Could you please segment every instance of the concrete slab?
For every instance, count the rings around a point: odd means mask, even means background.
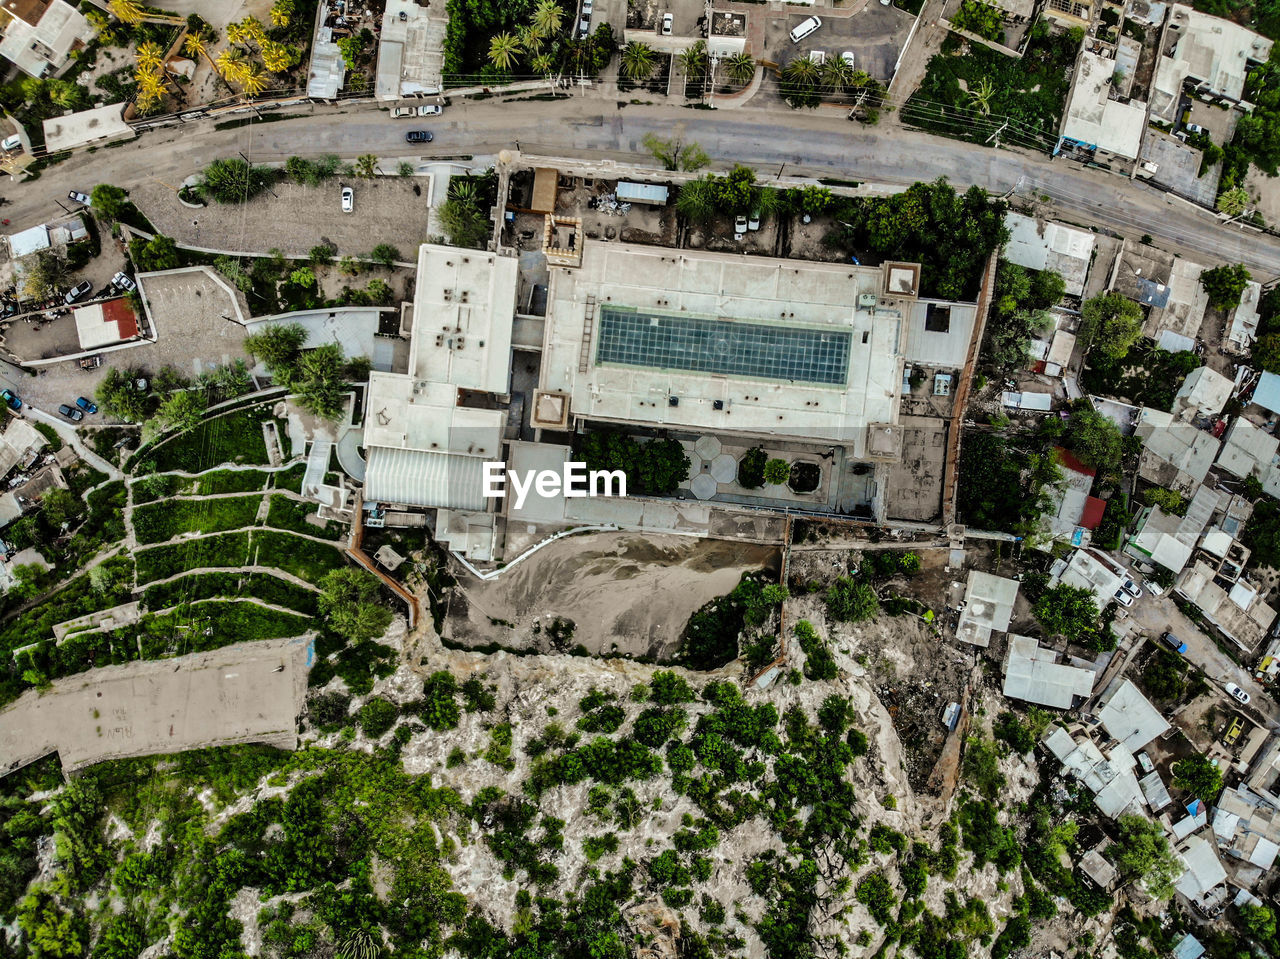
[[[236,644],[218,650],[178,658],[105,667],[55,681],[50,690],[29,692],[0,713],[0,773],[6,773],[56,751],[66,772],[105,760],[164,753],[233,743],[260,742],[291,750],[297,744],[296,723],[305,696],[307,672],[313,652],[309,638]]]

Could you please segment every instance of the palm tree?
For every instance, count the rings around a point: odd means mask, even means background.
[[[270,18],[271,22],[274,27],[287,27],[290,22],[293,11],[293,0],[276,0],[270,10]]]
[[[376,176],[378,156],[370,154],[366,154],[358,157],[354,166],[356,176],[365,179],[372,179]]]
[[[164,84],[157,72],[140,69],[135,76],[137,83],[137,93],[135,103],[136,109],[141,113],[146,114],[159,104],[164,94]]]
[[[208,52],[207,45],[202,37],[197,33],[189,33],[185,39],[184,44],[184,50],[187,55],[197,59],[203,56],[216,71],[216,65],[213,61]]]
[[[272,41],[267,41],[262,47],[261,52],[264,66],[272,73],[282,73],[288,70],[297,62],[294,56],[296,49],[285,44]]]
[[[531,68],[536,73],[546,75],[550,75],[554,69],[554,59],[549,53],[541,53],[534,57],[531,62]]]
[[[250,36],[245,22],[232,22],[227,25],[227,37],[230,42],[235,43],[246,43]]]
[[[621,54],[622,73],[629,79],[638,81],[648,77],[654,69],[654,52],[652,48],[642,42],[632,41],[625,46]]]
[[[968,92],[969,99],[985,117],[990,111],[990,100],[994,92],[990,79],[984,76]]]
[[[532,55],[538,53],[545,42],[544,36],[538,32],[535,26],[529,25],[518,28],[517,33],[517,41],[522,50]]]
[[[824,63],[821,68],[822,83],[833,92],[841,92],[850,86],[855,73],[853,66],[841,56],[833,56]]]
[[[463,205],[474,207],[477,201],[478,194],[473,180],[451,179],[448,191],[448,196]]]
[[[730,79],[737,83],[745,85],[754,78],[756,63],[753,57],[748,53],[743,52],[733,55],[725,60],[725,70]]]
[[[151,70],[159,70],[162,65],[163,52],[159,46],[151,41],[147,41],[138,46],[135,56],[140,68]]]
[[[122,22],[129,25],[136,25],[142,22],[145,16],[142,6],[135,0],[110,0],[108,6],[111,12]]]
[[[691,181],[681,186],[676,202],[676,211],[692,222],[706,222],[716,211],[716,186],[708,177]]]
[[[783,80],[795,85],[810,87],[814,86],[820,77],[820,68],[816,61],[812,59],[806,54],[792,58],[781,70]]]
[[[489,62],[499,69],[508,72],[515,63],[521,50],[517,37],[509,32],[504,31],[491,38],[488,56]]]
[[[268,79],[265,73],[255,64],[251,64],[242,70],[238,81],[242,87],[244,94],[249,97],[255,97],[264,91],[268,85]]]
[[[241,22],[244,28],[246,35],[252,42],[261,47],[267,42],[267,38],[264,26],[256,17],[248,16]]]
[[[706,45],[704,41],[700,40],[691,46],[678,53],[678,59],[685,74],[691,78],[700,76],[706,71],[707,63]]]
[[[238,48],[229,47],[220,53],[215,63],[216,67],[227,80],[236,80],[241,76],[245,68],[243,51]]]
[[[560,29],[563,18],[563,10],[555,0],[540,0],[532,16],[532,24],[539,34],[544,37],[554,36]]]

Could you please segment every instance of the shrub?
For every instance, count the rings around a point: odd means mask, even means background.
[[[461,715],[456,701],[457,683],[452,674],[446,671],[436,671],[424,683],[424,699],[421,709],[422,720],[431,728],[442,731],[456,727]]]
[[[369,739],[378,739],[394,725],[399,714],[399,709],[395,704],[381,697],[374,697],[366,702],[359,711],[359,721],[363,732]]]
[[[836,580],[825,594],[828,612],[835,620],[853,622],[874,618],[879,613],[879,603],[874,590],[864,580],[843,576]]]
[[[743,454],[738,463],[737,474],[737,483],[745,489],[756,489],[762,487],[765,482],[765,468],[767,456],[762,447],[754,447]]]
[[[882,925],[887,925],[893,920],[892,911],[897,902],[891,885],[882,873],[872,872],[860,880],[855,888],[856,899],[866,906],[873,917]]]

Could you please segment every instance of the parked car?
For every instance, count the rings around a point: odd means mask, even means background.
[[[69,305],[74,303],[92,290],[92,283],[89,281],[83,281],[68,291],[64,297],[64,302]]]
[[[1122,584],[1122,589],[1130,595],[1135,598],[1141,597],[1142,593],[1141,589],[1130,579],[1126,578]]]
[[[1164,590],[1162,586],[1153,580],[1148,579],[1143,583],[1146,590],[1154,596],[1160,596],[1164,594]]]
[[[134,280],[124,272],[119,272],[112,277],[112,284],[119,289],[126,292],[130,292],[136,289],[136,284]]]
[[[341,188],[341,206],[342,212],[347,213],[353,212],[354,206],[354,192],[352,188],[345,186]]]
[[[1208,131],[1201,125],[1194,123],[1187,123],[1184,128],[1188,133],[1193,135],[1208,134]]]
[[[89,195],[75,191],[70,191],[68,194],[68,199],[86,206],[91,206],[91,199]]]
[[[415,116],[415,108],[411,106],[399,106],[391,109],[391,114],[392,118],[409,118]]]
[[[664,13],[662,20],[662,35],[668,36],[672,34],[673,28],[673,15],[670,13]]]
[[[735,220],[734,228],[735,232],[739,237],[746,233],[748,226],[748,221],[745,215],[739,214]]]
[[[416,115],[419,117],[438,116],[442,114],[443,110],[442,106],[438,104],[426,104],[416,107]]]
[[[845,51],[841,53],[841,59],[851,68],[855,68],[855,57],[853,51]]]
[[[84,414],[80,409],[71,407],[64,404],[58,407],[58,412],[65,417],[74,422],[80,422],[83,418]]]
[[[590,17],[583,17],[580,21],[578,27],[578,36],[580,39],[585,38],[590,34]]]
[[[1154,765],[1148,754],[1144,751],[1138,753],[1135,757],[1144,773],[1149,773],[1153,771]]]
[[[751,231],[758,231],[761,226],[761,211],[759,208],[755,208],[751,212],[748,223],[748,229]]]
[[[1187,645],[1171,632],[1166,631],[1160,635],[1160,640],[1165,646],[1181,655],[1185,655],[1188,649]]]
[[[96,414],[98,411],[98,406],[86,397],[78,397],[76,401],[76,406],[81,410],[89,414]]]
[[[11,409],[16,411],[21,409],[22,405],[21,399],[12,390],[6,389],[0,392],[0,399]]]
[[[593,0],[583,0],[581,13],[583,17],[590,17],[593,11]]]
[[[1227,693],[1242,704],[1248,704],[1251,698],[1250,694],[1234,683],[1226,683],[1224,688]]]
[[[1121,605],[1127,608],[1133,606],[1133,597],[1123,589],[1118,589],[1114,596],[1114,600]]]
[[[406,142],[413,143],[427,143],[433,141],[433,135],[430,131],[420,130],[406,132],[405,138]]]
[[[21,147],[22,143],[21,137],[17,134],[13,134],[0,141],[0,151],[7,153],[17,150]]]
[[[822,23],[821,19],[816,16],[810,16],[803,21],[790,31],[789,35],[792,42],[796,43],[810,35],[821,27]]]

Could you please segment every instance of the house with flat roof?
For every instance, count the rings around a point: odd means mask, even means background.
[[[1205,619],[1222,635],[1243,649],[1252,650],[1262,642],[1276,617],[1276,610],[1263,601],[1259,587],[1242,578],[1234,582],[1218,574],[1215,569],[1202,559],[1198,559],[1195,564],[1186,570],[1178,579],[1175,586],[1176,592],[1199,608]]]
[[[1262,294],[1260,282],[1250,280],[1242,294],[1240,304],[1234,309],[1228,328],[1228,336],[1224,346],[1238,354],[1245,354],[1249,353],[1256,338],[1260,316],[1259,305]]]
[[[0,40],[0,57],[9,60],[28,75],[38,78],[55,73],[67,63],[72,52],[83,48],[93,39],[95,30],[83,14],[65,0],[1,0],[0,11],[8,15],[8,23],[1,23],[5,35]]]
[[[1058,663],[1059,655],[1056,650],[1040,647],[1034,638],[1011,635],[1004,663],[1005,675],[1002,693],[1006,696],[1058,709],[1070,709],[1079,700],[1087,699],[1091,695],[1095,676],[1094,670]]]
[[[1020,585],[1019,581],[976,570],[970,570],[964,599],[965,607],[961,612],[956,632],[957,638],[967,643],[985,648],[989,645],[993,632],[1007,632]]]
[[[1071,550],[1068,560],[1056,560],[1050,572],[1050,585],[1064,584],[1092,592],[1100,610],[1113,601],[1116,591],[1120,589],[1125,577],[1122,569],[1105,554],[1091,547]]]
[[[1214,802],[1213,831],[1220,853],[1248,863],[1266,872],[1271,869],[1280,853],[1280,810],[1241,783],[1233,789],[1224,789]]]
[[[1205,915],[1215,914],[1225,903],[1227,898],[1227,874],[1212,843],[1201,836],[1195,835],[1188,838],[1175,848],[1175,853],[1184,866],[1184,872],[1175,883],[1175,888]]]
[[[1082,782],[1093,794],[1095,803],[1103,814],[1113,819],[1125,814],[1142,814],[1145,799],[1135,773],[1137,763],[1131,750],[1122,743],[1108,743],[1105,753],[1078,723],[1069,728],[1052,724],[1043,735],[1041,743],[1061,764],[1064,773]]]
[[[1216,465],[1241,479],[1252,476],[1260,482],[1265,492],[1274,497],[1280,497],[1280,469],[1276,468],[1280,460],[1280,441],[1274,436],[1253,424],[1242,416],[1237,416],[1225,434]]]
[[[140,335],[137,317],[126,298],[122,297],[76,307],[73,311],[79,343],[82,350],[89,351],[135,339]]]
[[[1186,496],[1192,495],[1204,482],[1218,454],[1221,443],[1213,434],[1188,423],[1176,420],[1171,413],[1145,407],[1141,411],[1134,433],[1144,442],[1139,461],[1139,475],[1144,479],[1159,486],[1175,490]]]
[[[1061,136],[1076,143],[1125,160],[1134,160],[1138,157],[1146,124],[1146,103],[1112,96],[1117,89],[1114,82],[1118,61],[1085,48],[1079,52],[1071,91],[1061,128]]]
[[[1142,694],[1130,680],[1117,677],[1107,688],[1099,698],[1096,715],[1108,735],[1124,744],[1131,751],[1136,752],[1169,730],[1170,726],[1161,713]]]
[[[1018,266],[1039,271],[1050,270],[1059,273],[1064,279],[1066,294],[1074,296],[1082,296],[1092,260],[1095,243],[1094,235],[1087,231],[1009,211],[1005,217],[1005,225],[1011,235],[1003,251],[1004,258]]]
[[[498,404],[508,393],[512,326],[518,280],[518,260],[490,253],[426,244],[420,248],[407,373],[372,372],[369,379],[363,441],[366,452],[365,502],[383,505],[484,511],[489,502],[483,495],[482,463],[502,458],[502,435],[509,413]]]
[[[386,0],[385,10],[381,20],[375,81],[375,97],[385,100],[439,93],[443,85],[444,40],[449,20],[442,4],[417,3],[413,0]]]
[[[1243,99],[1248,67],[1267,61],[1274,42],[1232,21],[1202,13],[1187,5],[1175,4],[1170,11],[1165,36],[1166,47],[1157,64],[1151,91],[1152,119],[1171,126],[1175,123],[1184,88],[1190,86],[1192,92],[1200,97],[1250,109]]]
[[[1189,422],[1201,417],[1215,417],[1220,413],[1232,396],[1234,385],[1232,380],[1205,365],[1190,372],[1175,397],[1171,413],[1177,418]]]

